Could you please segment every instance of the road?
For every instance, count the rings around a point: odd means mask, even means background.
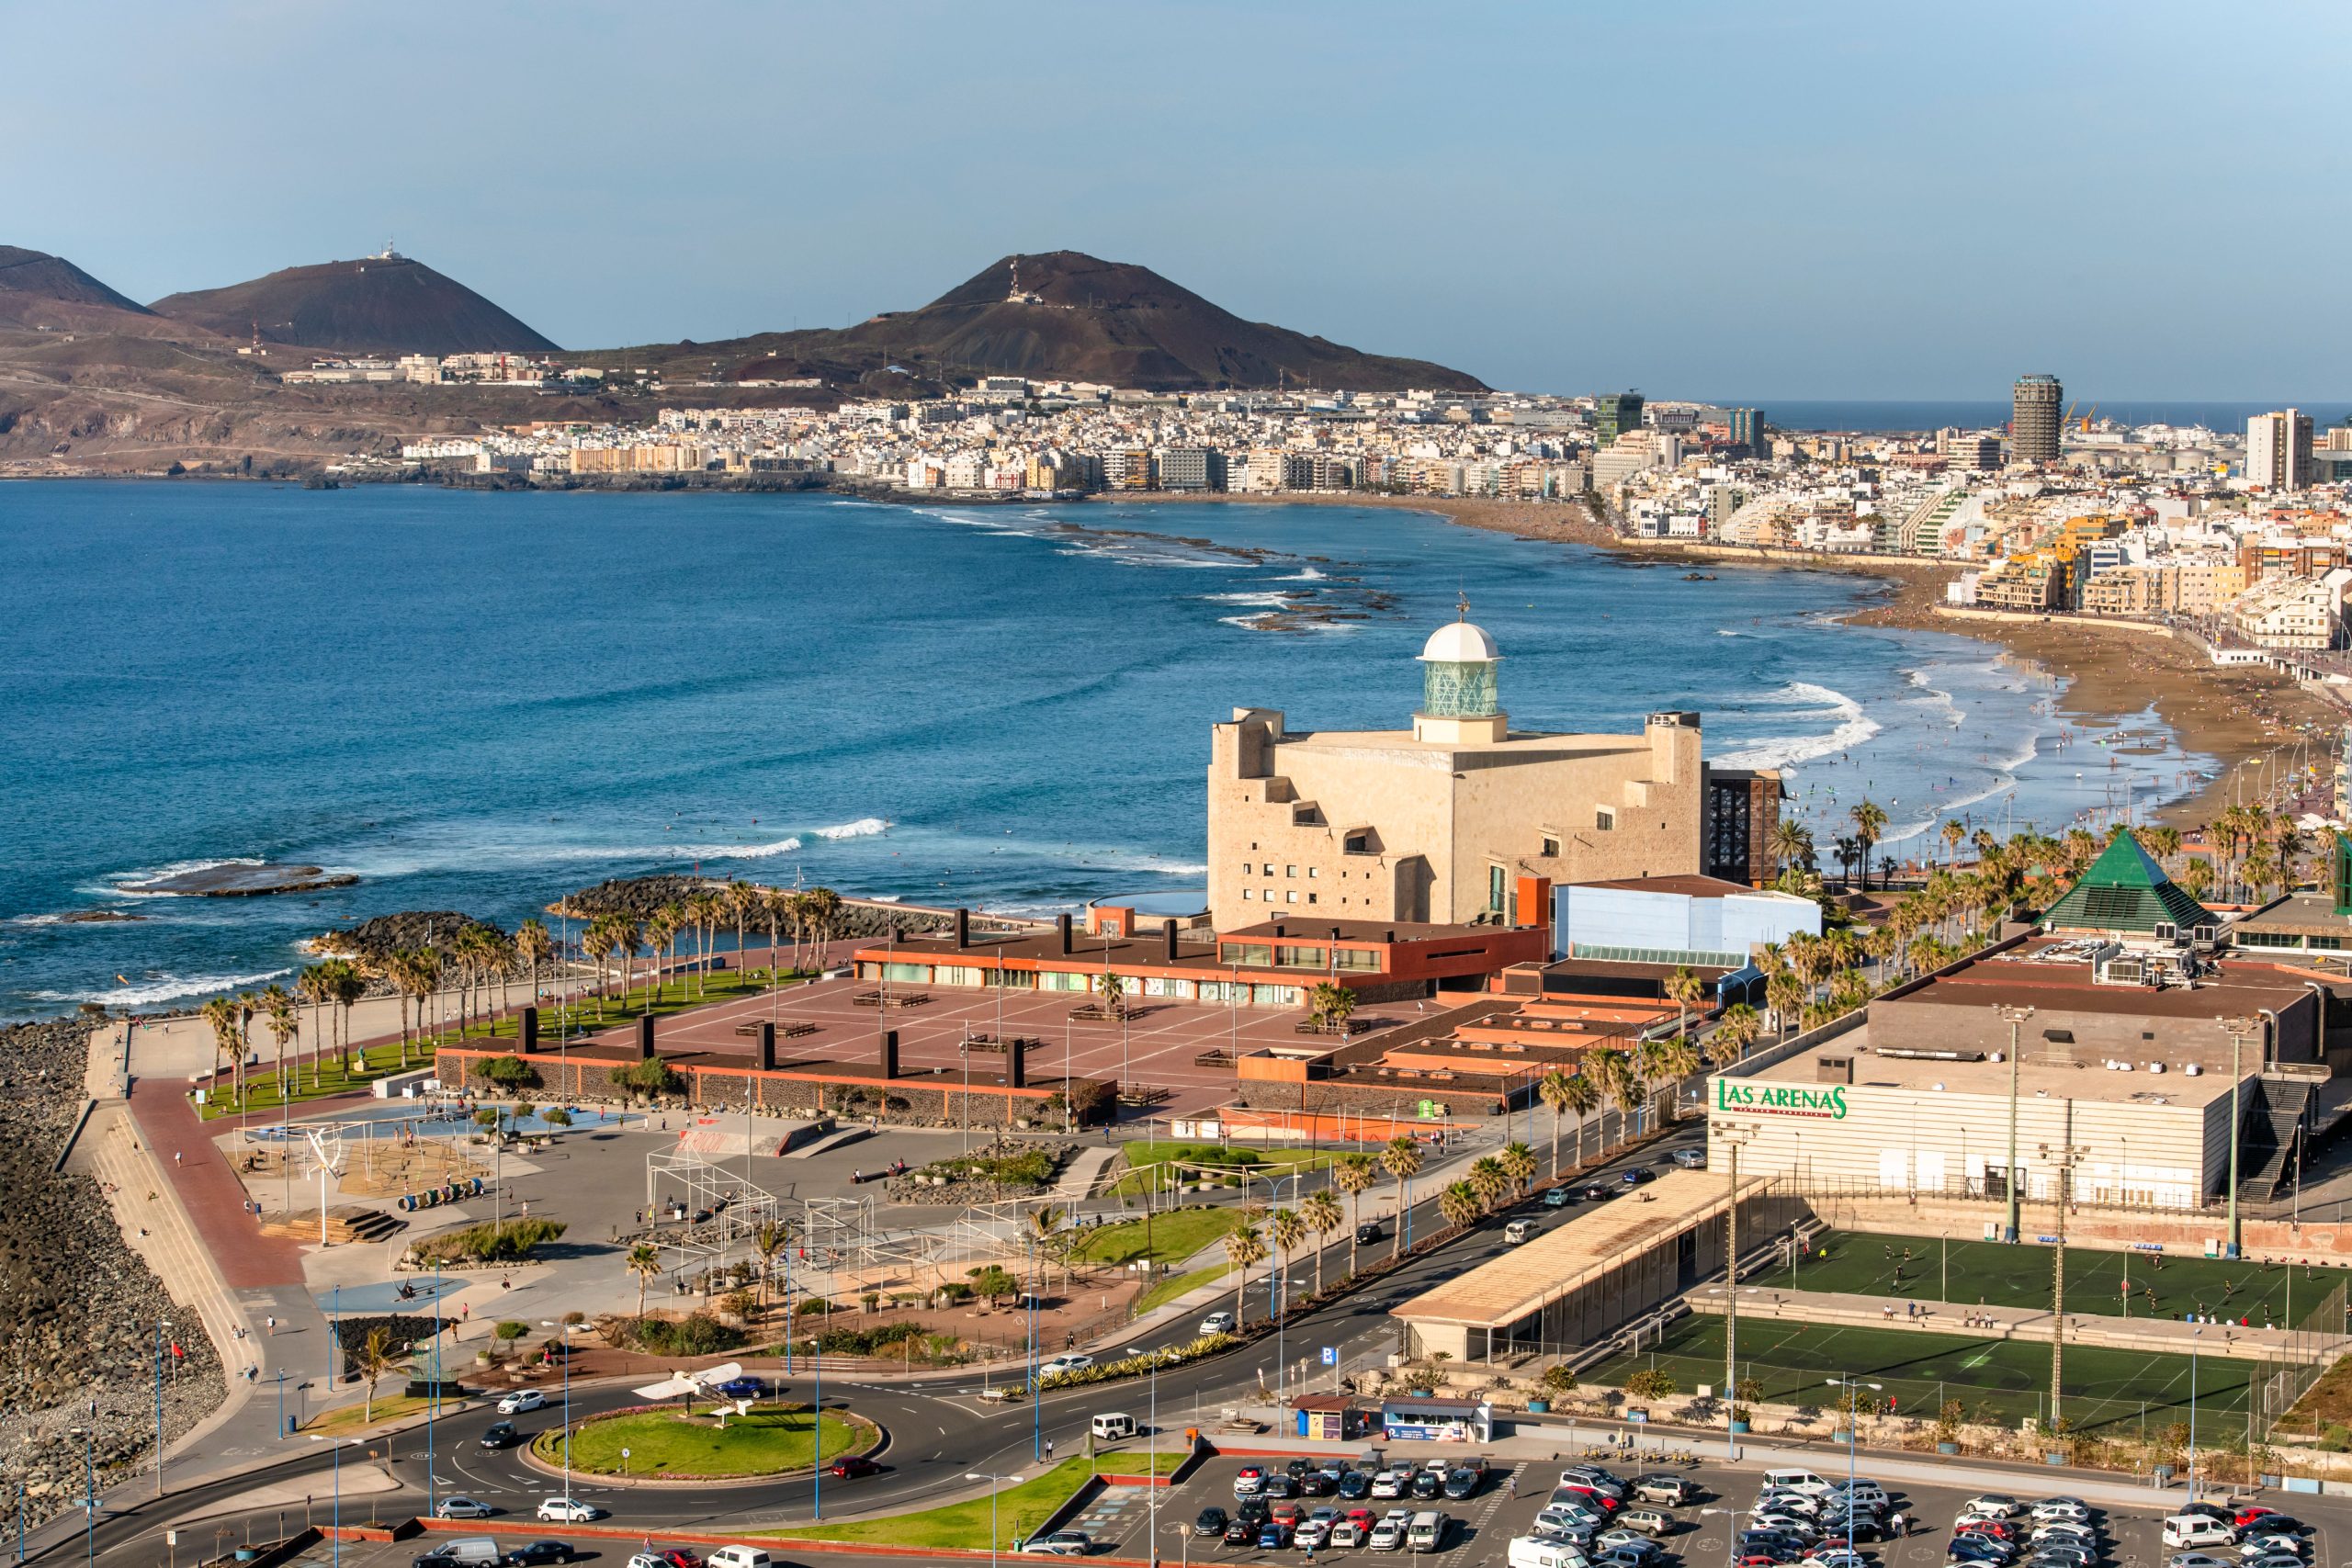
[[[1149,1380],[1063,1390],[1013,1404],[982,1400],[984,1379],[978,1370],[889,1382],[842,1380],[792,1379],[789,1397],[857,1410],[887,1432],[881,1473],[854,1482],[804,1478],[774,1485],[638,1488],[605,1482],[575,1482],[571,1491],[624,1524],[647,1529],[770,1529],[837,1517],[903,1510],[972,1491],[967,1472],[1014,1473],[1040,1461],[1048,1441],[1062,1458],[1080,1450],[1091,1414],[1121,1409],[1161,1431],[1212,1423],[1222,1405],[1280,1391],[1332,1347],[1342,1368],[1396,1347],[1402,1325],[1385,1314],[1396,1303],[1502,1251],[1505,1213],[1544,1212],[1529,1203],[1500,1213],[1357,1291],[1313,1310],[1285,1315],[1279,1333]],[[500,1416],[483,1407],[394,1438],[390,1467],[407,1491],[343,1502],[347,1519],[426,1511],[427,1502],[458,1493],[526,1518],[540,1498],[561,1493],[561,1481],[528,1466],[516,1450],[483,1450],[477,1439]],[[94,1531],[98,1562],[155,1562],[167,1519],[221,1507],[258,1486],[300,1478],[316,1480],[312,1517],[329,1523],[334,1453],[324,1442],[303,1442],[283,1460],[104,1516]],[[1625,1169],[1666,1162],[1670,1149],[1701,1141],[1704,1125],[1691,1122],[1655,1145],[1610,1162],[1590,1179],[1617,1182]],[[571,1418],[641,1402],[626,1385],[570,1390]],[[79,1519],[52,1522],[34,1562],[84,1555]],[[1415,1235],[1440,1229],[1435,1182],[1417,1185],[1411,1222]],[[1190,1314],[1135,1341],[1136,1347],[1185,1342],[1199,1333]],[[526,1436],[566,1419],[560,1386],[544,1412],[514,1418]],[[1315,1259],[1302,1253],[1285,1270],[1295,1283],[1311,1284]],[[1328,1247],[1323,1266],[1333,1278],[1346,1269],[1345,1240]]]

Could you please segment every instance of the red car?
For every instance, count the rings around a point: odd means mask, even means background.
[[[844,1480],[860,1478],[878,1472],[881,1467],[869,1459],[860,1456],[848,1456],[836,1461],[829,1467],[828,1473],[835,1479]]]
[[[1601,1509],[1604,1515],[1614,1513],[1620,1506],[1619,1501],[1595,1489],[1571,1483],[1564,1484],[1559,1490],[1571,1492],[1586,1499]]]
[[[2009,1521],[1986,1519],[1974,1521],[1957,1528],[1954,1533],[1958,1535],[1980,1535],[2007,1541],[2014,1539],[2017,1531]]]
[[[2238,1508],[2233,1517],[2233,1523],[2241,1529],[2264,1516],[2275,1514],[2278,1511],[2258,1505],[2249,1505]]]
[[[660,1554],[660,1560],[671,1568],[702,1568],[703,1561],[693,1550],[683,1548],[663,1550]]]

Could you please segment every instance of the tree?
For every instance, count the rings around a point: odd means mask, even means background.
[[[1001,1298],[1017,1292],[1020,1288],[1019,1282],[1000,1265],[993,1263],[967,1269],[967,1277],[972,1280],[972,1290],[992,1306]]]
[[[312,1089],[318,1088],[319,1060],[324,1051],[323,1010],[332,998],[331,981],[324,964],[303,967],[296,976],[295,993],[312,1007]]]
[[[242,1104],[243,1096],[241,1083],[243,1054],[236,1026],[236,1005],[227,996],[209,998],[199,1010],[199,1015],[211,1030],[213,1039],[215,1073],[227,1065],[232,1071],[232,1102]]]
[[[372,1421],[372,1398],[378,1383],[383,1376],[400,1364],[400,1357],[395,1353],[390,1330],[381,1325],[369,1329],[353,1355],[356,1370],[363,1383],[363,1424]]]
[[[1442,1190],[1439,1195],[1440,1213],[1449,1227],[1459,1229],[1473,1224],[1483,1211],[1483,1206],[1476,1191],[1467,1179],[1453,1182]]]
[[[1097,985],[1099,1003],[1105,1011],[1114,1014],[1123,1011],[1125,986],[1122,977],[1115,972],[1106,967],[1099,978]]]
[[[1946,847],[1948,863],[1955,860],[1959,846],[1967,839],[1967,829],[1957,819],[1948,819],[1943,824],[1939,834]]]
[[[701,889],[690,896],[684,903],[690,922],[698,938],[700,953],[697,979],[698,994],[707,997],[710,958],[718,924],[725,913],[726,904],[717,890]]]
[[[831,887],[818,886],[808,890],[807,895],[809,927],[817,949],[816,957],[820,966],[823,959],[823,948],[838,927],[843,904],[841,895]]]
[[[1392,1247],[1392,1259],[1401,1256],[1402,1237],[1406,1228],[1404,1222],[1409,1201],[1409,1180],[1422,1168],[1423,1157],[1419,1142],[1410,1134],[1399,1134],[1385,1145],[1379,1161],[1396,1182],[1399,1190],[1398,1221]]]
[[[1275,1251],[1275,1292],[1281,1299],[1286,1300],[1289,1288],[1289,1261],[1307,1233],[1307,1224],[1295,1210],[1277,1208],[1272,1213],[1269,1229]]]
[[[438,984],[442,966],[441,954],[430,946],[396,953],[388,962],[389,977],[401,995],[403,1025],[402,1065],[408,1063],[406,1026],[408,1004],[413,998],[416,1005],[418,1031],[422,1033],[426,1002]]]
[[[1480,1210],[1486,1211],[1494,1209],[1510,1188],[1510,1182],[1500,1163],[1494,1156],[1485,1156],[1474,1160],[1465,1178],[1469,1190],[1476,1195]]]
[[[1628,1378],[1624,1386],[1628,1395],[1644,1399],[1661,1399],[1673,1396],[1679,1390],[1679,1384],[1670,1373],[1661,1370],[1645,1368]]]
[[[1871,848],[1879,841],[1889,821],[1887,813],[1874,803],[1866,798],[1850,809],[1849,818],[1855,829],[1854,840],[1859,847],[1859,859],[1863,869],[1862,890],[1868,891],[1868,863]]]
[[[639,1243],[632,1247],[627,1256],[626,1268],[638,1280],[639,1296],[638,1319],[642,1320],[646,1314],[645,1295],[650,1281],[661,1274],[662,1267],[658,1250],[650,1244]]]
[[[281,1101],[291,1099],[291,1091],[287,1081],[286,1047],[299,1033],[299,1021],[292,997],[281,987],[272,984],[262,992],[262,1001],[275,1045],[274,1074]]]
[[[1569,1074],[1558,1067],[1553,1067],[1536,1084],[1537,1096],[1552,1113],[1551,1177],[1555,1182],[1559,1176],[1559,1150],[1562,1116],[1569,1102]]]
[[[1350,1199],[1353,1229],[1351,1233],[1350,1278],[1353,1279],[1358,1269],[1356,1232],[1361,1230],[1361,1198],[1378,1179],[1374,1156],[1361,1152],[1352,1152],[1340,1156],[1332,1167],[1332,1182]]]
[[[1586,1061],[1599,1085],[1617,1104],[1622,1119],[1635,1111],[1641,1102],[1641,1083],[1633,1060],[1626,1052],[1604,1046],[1591,1052]]]
[[[647,921],[643,930],[650,958],[649,984],[644,1010],[650,1011],[659,1004],[664,993],[668,962],[674,957],[676,937],[684,921],[684,909],[673,901],[661,906]]]
[[[1688,965],[1678,967],[1664,984],[1664,992],[1667,999],[1673,1001],[1678,1009],[1678,1034],[1687,1034],[1689,1026],[1689,1010],[1702,1001],[1708,993],[1704,984]]]
[[[1309,992],[1310,1016],[1319,1027],[1343,1029],[1357,1004],[1353,988],[1328,979],[1316,984]]]
[[[789,1245],[790,1233],[786,1225],[777,1222],[768,1222],[760,1225],[752,1235],[753,1246],[761,1259],[761,1284],[763,1299],[766,1299],[771,1286],[775,1258]]]
[[[1238,1326],[1246,1321],[1246,1290],[1249,1269],[1267,1256],[1266,1247],[1253,1225],[1245,1224],[1227,1234],[1223,1242],[1227,1258],[1237,1268],[1236,1323]]]
[[[1300,1204],[1299,1214],[1316,1235],[1316,1293],[1319,1298],[1323,1288],[1323,1256],[1326,1249],[1323,1238],[1342,1224],[1344,1220],[1338,1200],[1329,1189],[1319,1189],[1306,1196]]]
[[[527,967],[530,999],[534,1005],[538,1001],[538,967],[553,955],[554,944],[543,921],[535,917],[522,921],[514,934],[513,944],[516,955]]]
[[[1577,1163],[1580,1167],[1584,1161],[1583,1148],[1586,1127],[1589,1118],[1601,1100],[1601,1090],[1595,1079],[1580,1070],[1569,1076],[1566,1102],[1578,1122]]]
[[[1754,1008],[1743,1001],[1734,1003],[1725,1009],[1714,1030],[1708,1038],[1706,1052],[1710,1065],[1721,1068],[1736,1066],[1760,1031],[1761,1020]]]
[[[780,988],[786,971],[782,944],[782,932],[786,927],[792,926],[797,931],[797,896],[786,892],[772,890],[761,894],[759,900],[759,915],[770,936],[770,976],[773,987]]]
[[[1495,1157],[1515,1193],[1523,1196],[1532,1180],[1537,1168],[1537,1163],[1532,1152],[1525,1143],[1514,1141],[1507,1145]]]
[[[332,998],[337,1006],[341,1029],[340,1050],[348,1051],[350,1010],[366,994],[367,983],[355,965],[343,959],[330,959],[323,967],[330,969]]]
[[[739,971],[745,969],[745,930],[747,922],[763,906],[761,891],[738,878],[728,883],[721,896],[724,910],[734,925],[737,941],[735,962]]]

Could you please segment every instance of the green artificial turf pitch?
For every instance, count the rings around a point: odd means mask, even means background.
[[[1869,1397],[1897,1400],[1894,1413],[1933,1419],[1941,1400],[1959,1398],[1968,1421],[1988,1420],[2008,1425],[2044,1415],[2052,1353],[2047,1342],[2007,1341],[1894,1328],[1856,1328],[1754,1315],[1743,1309],[1738,1325],[1739,1376],[1762,1384],[1760,1403],[1832,1407],[1838,1395],[1826,1380],[1843,1374],[1883,1385]],[[2190,1358],[2070,1345],[2065,1349],[2064,1416],[2075,1431],[2137,1434],[2143,1416],[2149,1432],[2189,1418]],[[1722,1393],[1725,1324],[1718,1315],[1691,1315],[1669,1326],[1662,1341],[1611,1359],[1582,1374],[1585,1382],[1621,1386],[1633,1373],[1654,1366],[1671,1374],[1685,1395],[1702,1382]],[[2196,1358],[2199,1441],[2225,1440],[2243,1429],[2250,1379],[2262,1364],[2214,1356]]]

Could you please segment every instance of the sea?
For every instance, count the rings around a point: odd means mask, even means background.
[[[1825,849],[1866,795],[1889,811],[1893,853],[1925,853],[1946,818],[2008,831],[2145,810],[2192,790],[2211,767],[2146,713],[2105,728],[2068,725],[2054,681],[1961,637],[1841,625],[1880,590],[1855,574],[1636,562],[1571,544],[1523,541],[1402,509],[1215,504],[888,505],[824,494],[482,492],[401,485],[314,491],[252,483],[58,481],[0,486],[0,1019],[55,1015],[86,1000],[153,1010],[288,976],[317,933],[395,909],[459,909],[511,927],[566,892],[611,876],[690,871],[923,903],[1046,914],[1097,897],[1201,888],[1208,728],[1240,705],[1284,709],[1293,728],[1404,728],[1419,699],[1420,643],[1462,604],[1500,643],[1503,704],[1523,728],[1627,732],[1657,709],[1700,710],[1710,756],[1732,765],[1783,767]],[[227,899],[136,894],[130,886],[165,873],[238,861],[311,863],[359,880],[319,893]]]

